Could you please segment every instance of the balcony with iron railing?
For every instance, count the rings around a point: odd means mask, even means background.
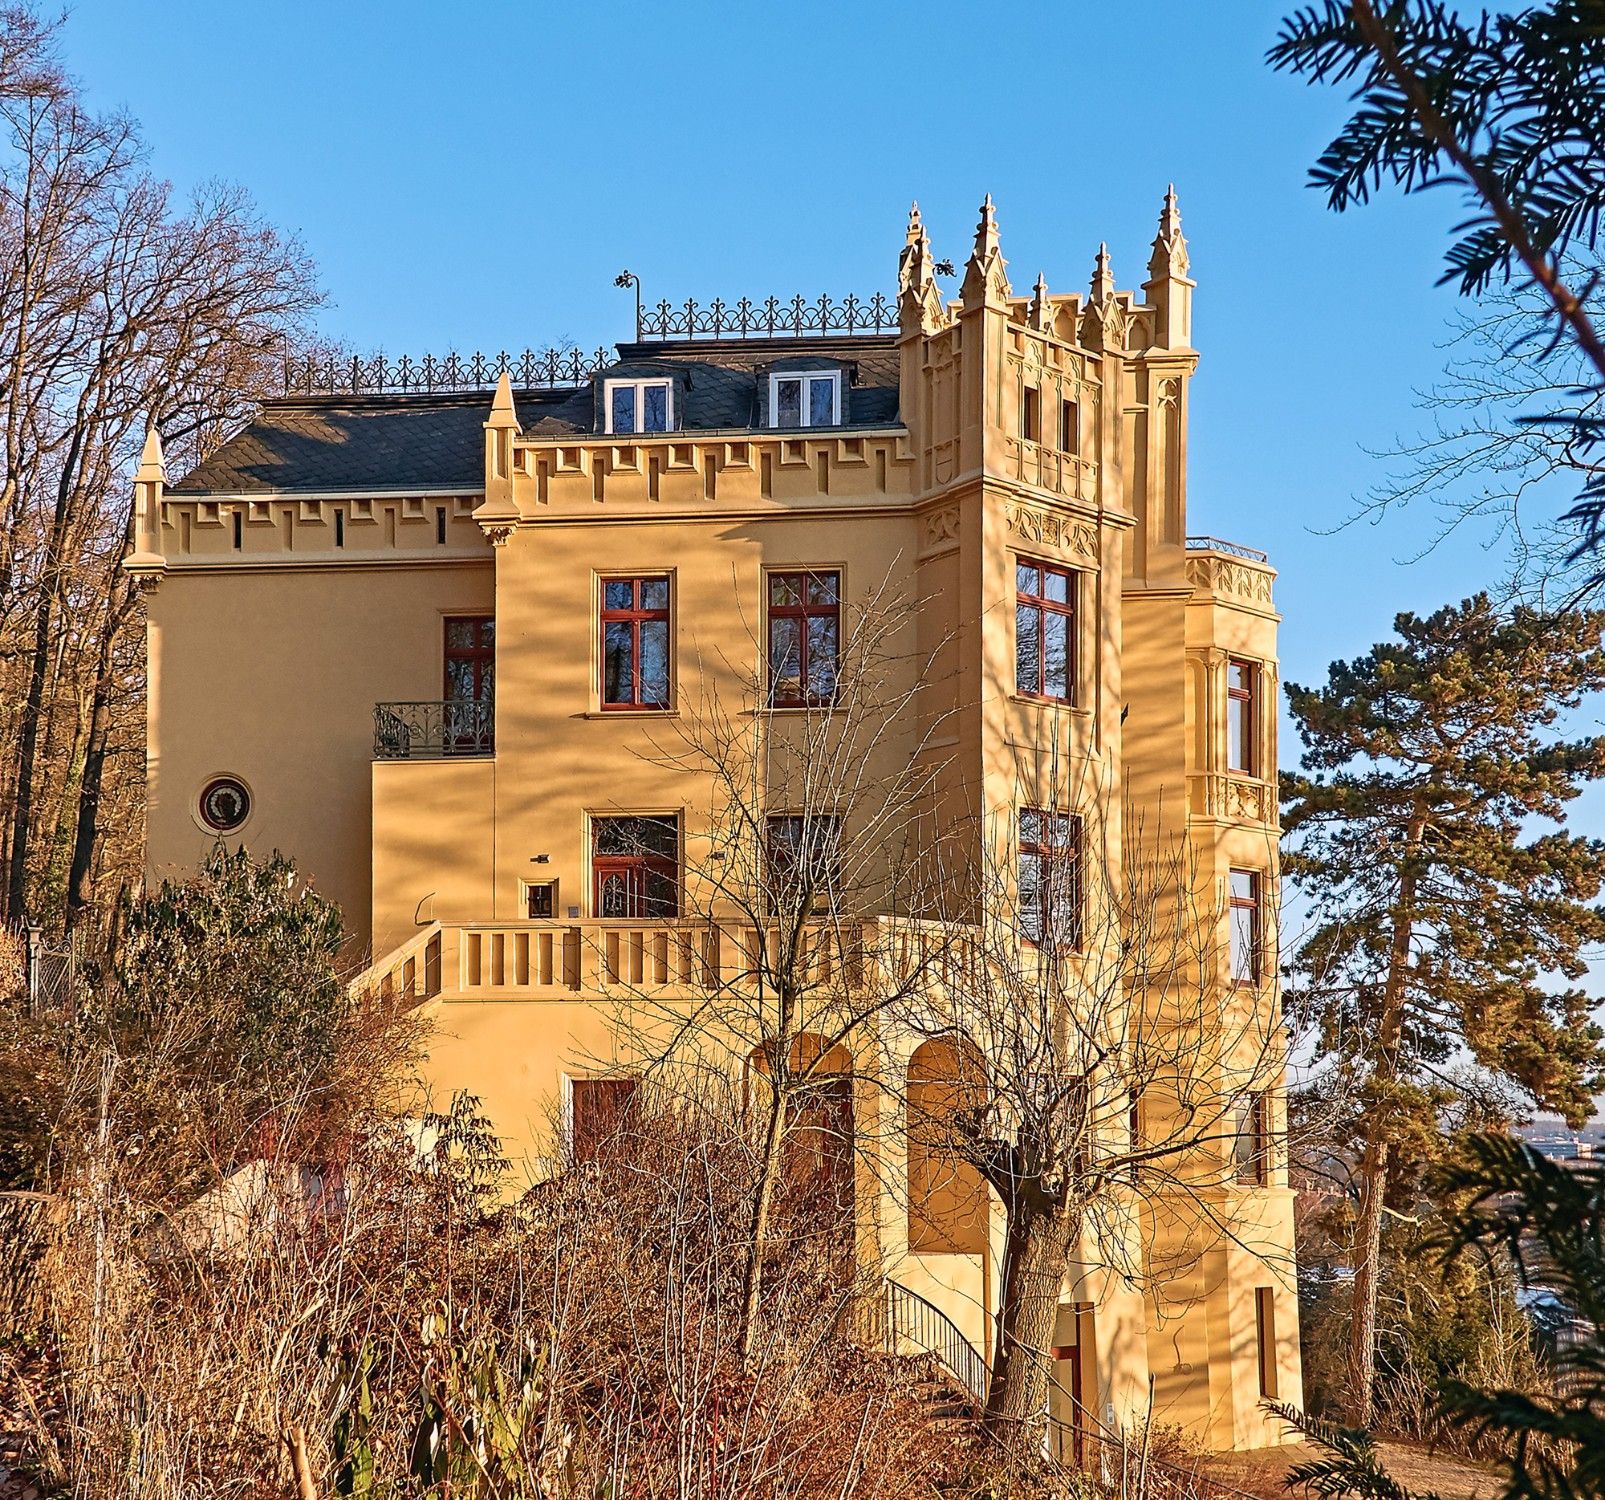
[[[453,757],[486,757],[494,754],[495,736],[494,700],[398,701],[375,703],[373,749],[374,760],[439,759]]]

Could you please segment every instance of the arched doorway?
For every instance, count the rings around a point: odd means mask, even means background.
[[[911,1054],[907,1074],[908,1242],[912,1252],[982,1254],[988,1246],[988,1196],[983,1178],[962,1152],[964,1116],[982,1106],[986,1097],[986,1067],[977,1047],[964,1036],[948,1035],[928,1039]]]

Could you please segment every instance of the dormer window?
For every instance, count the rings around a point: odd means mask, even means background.
[[[607,419],[607,432],[617,434],[666,432],[673,428],[673,404],[671,382],[663,379],[639,380],[621,380],[605,381],[605,408]]]
[[[805,372],[777,372],[770,375],[769,400],[770,427],[793,428],[839,425],[841,419],[841,371],[809,371]]]

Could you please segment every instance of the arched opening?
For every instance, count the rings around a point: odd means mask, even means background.
[[[944,1035],[921,1043],[910,1058],[907,1077],[908,1239],[911,1252],[983,1254],[987,1241],[988,1200],[984,1180],[959,1150],[961,1116],[982,1106],[986,1097],[985,1066],[978,1049],[965,1037]]]
[[[854,1106],[851,1055],[843,1044],[830,1045],[816,1034],[804,1033],[795,1037],[789,1049],[789,1078],[784,1145],[782,1195],[789,1208],[818,1211],[826,1221],[844,1225],[850,1221],[854,1192]],[[766,1082],[770,1074],[768,1048],[754,1047],[748,1058],[749,1101],[762,1099],[768,1089],[753,1090],[754,1079]]]

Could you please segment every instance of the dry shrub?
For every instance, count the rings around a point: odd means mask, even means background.
[[[593,1161],[572,1164],[513,1204],[503,1200],[504,1166],[482,1118],[464,1101],[417,1132],[378,1124],[357,1136],[340,1165],[315,1172],[285,1156],[263,1158],[195,1207],[163,1218],[144,1209],[116,1153],[87,1151],[63,1190],[72,1223],[49,1290],[56,1372],[32,1400],[58,1417],[34,1423],[33,1461],[53,1483],[95,1497],[283,1496],[291,1483],[280,1436],[292,1422],[305,1426],[320,1493],[413,1496],[799,1497],[921,1497],[961,1466],[963,1439],[932,1432],[905,1366],[860,1352],[846,1335],[858,1285],[848,1243],[802,1182],[783,1198],[770,1242],[764,1333],[752,1362],[738,1356],[742,1237],[757,1155],[735,1110],[683,1101],[631,1122]]]

